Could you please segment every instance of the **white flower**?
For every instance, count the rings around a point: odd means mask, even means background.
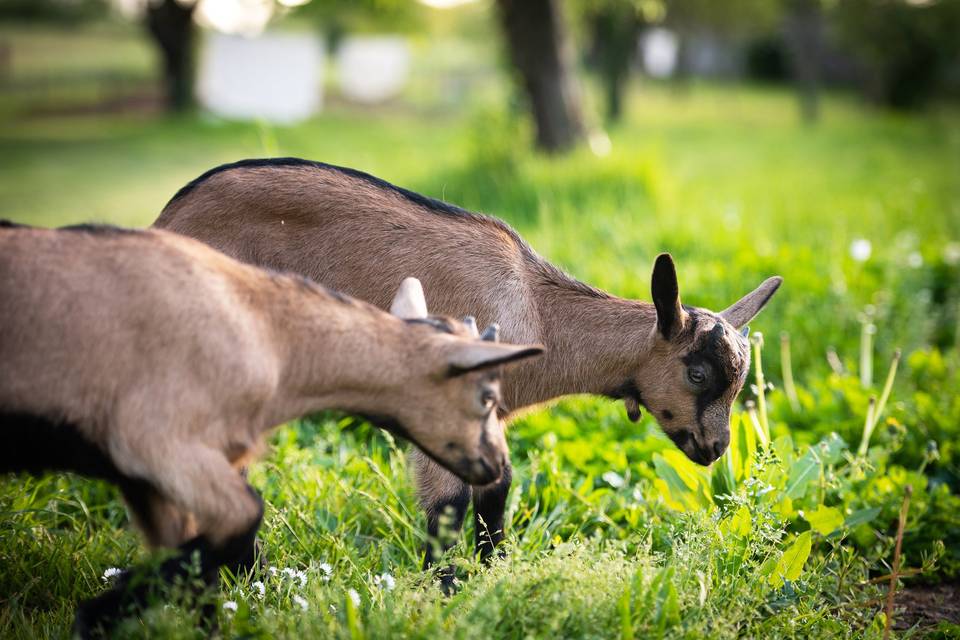
[[[233,601],[226,601],[222,604],[222,608],[226,611],[232,613],[236,613],[238,608],[237,602]]]
[[[309,608],[309,604],[306,599],[300,596],[295,594],[292,599],[295,604],[300,607],[301,611],[307,611]]]
[[[851,257],[856,261],[861,262],[865,262],[870,258],[872,251],[872,245],[869,240],[862,238],[857,238],[852,241],[849,249]]]
[[[375,585],[383,588],[387,590],[393,590],[395,587],[395,580],[393,576],[385,572],[380,575],[374,576],[373,580]]]
[[[104,572],[102,576],[103,582],[109,582],[113,579],[122,574],[122,570],[116,567],[108,567]]]
[[[907,263],[910,267],[915,268],[920,268],[923,264],[923,258],[921,253],[917,251],[913,251],[908,255],[907,259]]]
[[[614,471],[610,470],[602,474],[602,479],[613,487],[616,488],[622,488],[625,484],[624,478]]]
[[[284,578],[299,582],[301,588],[306,586],[307,580],[307,575],[304,571],[291,568],[283,568],[282,572],[281,572]]]
[[[262,599],[265,595],[265,585],[260,581],[256,581],[251,584],[252,588],[258,597]]]
[[[277,575],[278,571],[276,567],[272,566],[271,565],[268,569],[268,574],[269,572],[270,576],[274,577]]]
[[[355,606],[360,607],[361,599],[359,593],[355,589],[351,588],[347,592],[348,597],[351,599]]]
[[[319,569],[321,573],[321,577],[324,582],[328,582],[332,575],[332,566],[328,563],[324,562],[319,564]]]

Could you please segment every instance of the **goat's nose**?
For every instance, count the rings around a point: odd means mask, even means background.
[[[713,459],[718,459],[725,451],[729,443],[729,436],[724,436],[719,438],[708,444],[709,447],[713,455]]]

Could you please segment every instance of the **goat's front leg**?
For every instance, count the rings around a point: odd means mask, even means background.
[[[485,487],[473,487],[473,499],[475,526],[475,537],[476,551],[482,561],[488,561],[496,548],[502,541],[504,537],[504,517],[507,500],[512,482],[512,468],[508,460],[500,480]]]
[[[428,537],[424,552],[424,570],[431,568],[437,557],[454,546],[462,526],[471,495],[471,487],[451,473],[434,462],[416,448],[412,454],[417,485],[419,502],[426,515]],[[450,593],[454,590],[455,576],[455,569],[451,564],[436,571],[445,593]]]
[[[201,534],[177,547],[180,553],[160,564],[158,581],[168,584],[190,576],[192,562],[198,561],[200,579],[208,587],[218,585],[219,567],[236,565],[254,544],[263,513],[263,503],[259,496],[240,476],[218,452],[204,447],[195,447],[187,451],[181,451],[166,460],[176,460],[176,464],[167,469],[160,463],[161,457],[156,458],[158,468],[151,474],[157,493],[169,497],[182,511],[195,514]],[[131,570],[121,575],[112,589],[97,597],[80,603],[73,632],[83,638],[93,637],[99,633],[107,635],[119,619],[130,610],[140,609],[148,603],[153,583],[143,570]]]

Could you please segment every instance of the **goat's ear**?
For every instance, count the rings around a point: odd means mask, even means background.
[[[682,330],[686,320],[686,313],[681,306],[678,283],[675,266],[671,256],[666,252],[657,257],[653,270],[651,286],[652,299],[656,308],[658,329],[665,339],[670,339],[678,334]]]
[[[390,308],[391,314],[404,319],[409,319],[424,318],[428,316],[427,307],[422,286],[419,280],[412,277],[408,277],[401,284],[394,298]]]
[[[490,342],[486,341],[461,342],[448,351],[447,360],[448,373],[452,376],[459,375],[470,372],[492,368],[507,364],[513,363],[542,354],[545,349],[540,345],[515,345]]]
[[[737,329],[743,328],[759,313],[778,289],[782,282],[782,277],[776,276],[767,279],[757,288],[723,311],[719,315]]]

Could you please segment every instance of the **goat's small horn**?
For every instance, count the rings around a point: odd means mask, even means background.
[[[499,342],[499,325],[496,323],[491,323],[483,332],[480,337],[482,341]]]
[[[474,317],[468,315],[463,318],[463,322],[473,337],[479,337],[479,333],[478,328],[476,321]]]

